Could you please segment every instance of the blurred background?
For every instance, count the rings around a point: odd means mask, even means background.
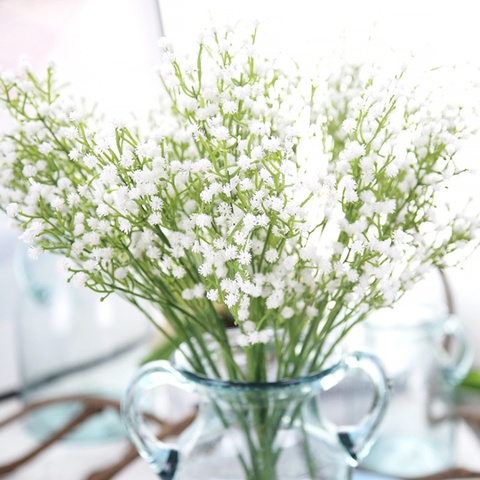
[[[155,106],[159,87],[154,71],[159,59],[156,40],[163,35],[169,36],[179,51],[185,50],[211,20],[233,24],[239,20],[259,20],[262,25],[260,40],[273,52],[281,52],[304,59],[321,57],[334,60],[341,55],[347,58],[384,63],[412,58],[428,67],[457,64],[480,67],[478,17],[473,1],[406,0],[399,2],[380,0],[348,0],[305,2],[244,0],[240,2],[167,0],[0,0],[0,68],[15,70],[19,68],[19,57],[28,57],[34,71],[41,71],[52,60],[56,62],[63,78],[68,79],[79,96],[87,97],[111,116],[141,115]],[[23,387],[30,373],[35,381],[31,359],[46,358],[48,350],[52,358],[45,368],[72,353],[72,368],[109,356],[123,359],[133,369],[149,347],[149,334],[142,319],[134,312],[114,302],[101,306],[86,294],[67,291],[57,276],[53,259],[47,259],[45,264],[33,265],[26,259],[15,232],[8,229],[6,219],[0,217],[0,397],[8,397]],[[476,367],[480,367],[480,253],[476,253],[462,266],[446,272],[452,291],[456,312],[474,346]],[[72,326],[81,312],[92,320],[98,332],[98,345],[89,358],[80,358],[71,352],[54,352],[44,338],[43,354],[40,337],[29,338],[24,332],[32,332],[31,319],[48,323],[54,336],[74,335],[79,345],[86,340]],[[440,303],[445,303],[444,287],[435,274],[418,288],[419,295]],[[480,161],[480,142],[477,137],[469,143],[462,154],[475,166]],[[460,185],[451,195],[478,194],[477,175],[470,182]],[[60,478],[54,475],[34,478]]]

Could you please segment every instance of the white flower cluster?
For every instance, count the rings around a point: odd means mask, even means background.
[[[143,309],[144,302],[158,306],[185,342],[209,332],[229,355],[224,326],[213,309],[214,303],[226,305],[244,336],[240,339],[246,350],[270,340],[272,330],[284,363],[278,375],[293,375],[302,370],[318,368],[328,355],[327,345],[332,345],[369,311],[392,303],[430,267],[475,238],[478,224],[464,215],[448,216],[438,201],[450,178],[463,172],[454,160],[460,142],[471,133],[471,122],[464,107],[443,105],[422,95],[411,85],[407,70],[393,77],[365,67],[346,65],[338,73],[309,78],[293,63],[287,67],[258,55],[255,45],[256,30],[245,33],[214,30],[202,37],[195,58],[178,60],[169,41],[161,40],[162,62],[159,71],[166,94],[163,109],[152,114],[152,124],[147,136],[124,124],[100,122],[90,111],[83,112],[56,87],[53,69],[41,80],[28,71],[20,76],[0,76],[0,101],[8,108],[12,122],[10,131],[0,139],[0,205],[23,228],[22,239],[33,245],[32,256],[37,256],[40,248],[62,253],[72,261],[68,267],[74,281],[107,295],[115,291]]]

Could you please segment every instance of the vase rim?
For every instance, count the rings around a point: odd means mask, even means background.
[[[195,384],[215,388],[233,388],[239,390],[277,390],[288,388],[300,387],[310,385],[317,382],[321,382],[324,377],[330,376],[340,365],[344,357],[337,351],[329,358],[324,367],[317,371],[307,372],[302,372],[298,375],[278,379],[273,376],[263,381],[233,380],[222,376],[210,375],[207,373],[201,373],[197,371],[192,367],[184,350],[185,344],[182,344],[172,355],[170,359],[171,366],[184,377]],[[238,349],[238,358],[242,358],[244,352],[238,344],[237,339],[239,333],[239,329],[233,328],[228,331],[227,335],[230,346],[233,350]]]
[[[319,371],[295,377],[286,378],[279,380],[266,381],[264,382],[250,381],[228,380],[221,378],[210,377],[193,371],[178,365],[178,363],[173,359],[174,355],[171,360],[171,364],[182,376],[196,384],[207,387],[222,389],[235,389],[245,391],[254,391],[279,390],[287,388],[292,388],[306,386],[319,382],[324,378],[335,372],[341,362],[341,360]]]

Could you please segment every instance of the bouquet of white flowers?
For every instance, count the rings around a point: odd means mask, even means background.
[[[63,254],[71,280],[105,296],[116,293],[140,308],[166,336],[183,343],[193,369],[198,372],[237,381],[265,381],[267,372],[264,343],[273,342],[278,360],[273,379],[284,379],[320,370],[343,337],[372,310],[392,304],[433,265],[441,265],[451,253],[476,239],[478,220],[450,212],[442,198],[450,179],[466,170],[455,161],[460,142],[476,130],[466,106],[449,104],[448,97],[415,86],[407,68],[392,75],[378,69],[345,64],[336,72],[305,75],[296,63],[264,58],[256,49],[256,29],[247,33],[213,30],[200,39],[194,57],[178,59],[168,41],[161,40],[163,60],[159,70],[164,93],[145,133],[128,122],[110,122],[74,100],[57,83],[53,66],[43,78],[26,69],[20,76],[3,72],[0,77],[0,103],[8,112],[12,125],[0,138],[0,205],[19,226],[34,258],[43,250]],[[233,316],[247,360],[245,368],[236,364],[224,323],[215,305],[224,305]],[[223,369],[213,357],[205,333],[222,357]],[[155,309],[164,315],[159,321]]]

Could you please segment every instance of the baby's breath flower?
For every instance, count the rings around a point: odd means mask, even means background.
[[[223,111],[227,114],[233,114],[237,112],[238,110],[238,103],[230,100],[226,101],[225,101],[222,106]]]
[[[248,265],[250,264],[252,260],[252,256],[249,252],[245,251],[241,251],[238,256],[238,262],[243,265]]]
[[[343,121],[342,126],[343,131],[348,134],[352,132],[356,129],[357,125],[357,123],[356,119],[349,117]]]
[[[239,295],[236,293],[230,293],[225,296],[225,305],[229,308],[231,309],[232,308],[236,305],[239,299]]]
[[[59,211],[63,210],[63,208],[65,205],[64,201],[62,198],[58,197],[54,197],[51,201],[50,204],[52,208],[53,209]]]
[[[291,307],[287,306],[283,308],[281,314],[283,318],[288,319],[292,318],[293,317],[295,312],[294,311]]]
[[[83,157],[83,161],[88,168],[93,168],[97,165],[98,161],[97,157],[96,156],[91,154],[92,153],[88,153]]]
[[[184,289],[181,294],[181,295],[183,299],[189,301],[187,300],[192,300],[194,297],[193,290],[191,289]]]
[[[457,153],[465,139],[478,128],[478,114],[466,105],[455,106],[446,95],[412,87],[414,72],[407,69],[394,76],[365,65],[345,64],[331,71],[325,68],[313,75],[297,63],[288,68],[258,50],[251,31],[246,35],[235,28],[210,31],[187,59],[176,53],[167,38],[159,41],[162,61],[159,71],[165,91],[147,129],[124,122],[110,122],[57,89],[53,71],[40,80],[31,73],[2,75],[0,101],[13,118],[13,129],[0,139],[0,206],[23,231],[21,236],[34,256],[42,249],[67,254],[72,260],[67,267],[72,281],[108,295],[115,290],[139,306],[149,302],[162,312],[185,345],[201,345],[203,333],[210,333],[232,366],[231,350],[225,345],[222,320],[213,318],[217,307],[227,309],[241,331],[240,342],[252,360],[262,357],[256,347],[270,340],[272,333],[285,345],[278,372],[296,371],[295,362],[302,362],[302,371],[314,371],[324,364],[327,346],[340,340],[364,314],[394,301],[431,266],[450,259],[446,254],[478,242],[480,222],[444,206],[448,182],[466,171]],[[245,380],[241,369],[231,369],[232,380]],[[309,333],[299,357],[295,343]],[[267,365],[256,365],[249,381]],[[196,351],[189,360],[201,361]],[[212,365],[195,365],[204,371]]]
[[[100,217],[104,217],[108,215],[109,213],[109,208],[107,204],[102,203],[97,207],[96,212],[96,214]]]
[[[86,284],[88,277],[86,273],[84,272],[76,272],[72,278],[72,282],[74,286],[78,287],[82,287]]]
[[[211,132],[212,134],[217,140],[222,141],[228,140],[230,138],[230,134],[228,129],[224,126],[216,126],[211,128]]]
[[[50,154],[53,150],[53,148],[51,144],[47,142],[43,142],[38,146],[38,150],[42,155],[46,155]]]
[[[86,270],[89,272],[93,272],[98,267],[98,263],[96,260],[92,260],[92,259],[86,261],[83,266],[85,270]]]
[[[124,233],[130,233],[132,229],[132,225],[130,221],[128,219],[124,218],[120,218],[118,224],[119,222],[119,229]]]
[[[274,263],[279,257],[277,250],[270,248],[265,254],[265,260],[270,263]]]
[[[271,137],[273,138],[267,138],[263,140],[262,145],[265,151],[270,152],[278,152],[281,148],[280,143],[280,139],[275,137]]]
[[[204,263],[198,267],[199,274],[205,277],[213,272],[213,265],[210,263]]]
[[[18,203],[11,203],[7,205],[6,210],[7,215],[13,218],[14,217],[18,214],[19,210],[19,206]]]
[[[81,200],[80,196],[75,192],[72,192],[68,194],[67,199],[68,204],[70,207],[74,207],[79,205]]]
[[[33,260],[38,260],[43,250],[39,247],[35,247],[31,246],[28,250],[28,256]]]
[[[108,186],[109,186],[117,182],[117,170],[115,166],[113,165],[106,165],[102,170],[100,174],[100,178],[103,183]]]
[[[148,222],[151,226],[160,225],[162,221],[162,217],[160,213],[157,212],[153,212],[148,218]]]
[[[119,280],[122,280],[126,278],[128,274],[128,270],[126,268],[122,267],[115,269],[115,278]]]
[[[78,130],[75,126],[71,126],[69,127],[62,127],[59,132],[59,135],[64,138],[69,140],[73,140],[77,139],[78,134]]]
[[[195,224],[199,227],[210,227],[212,223],[212,219],[211,216],[204,214],[197,214],[195,218]]]
[[[80,152],[77,148],[72,148],[74,149],[71,149],[68,155],[69,157],[72,161],[76,161],[81,157],[81,153]]]

